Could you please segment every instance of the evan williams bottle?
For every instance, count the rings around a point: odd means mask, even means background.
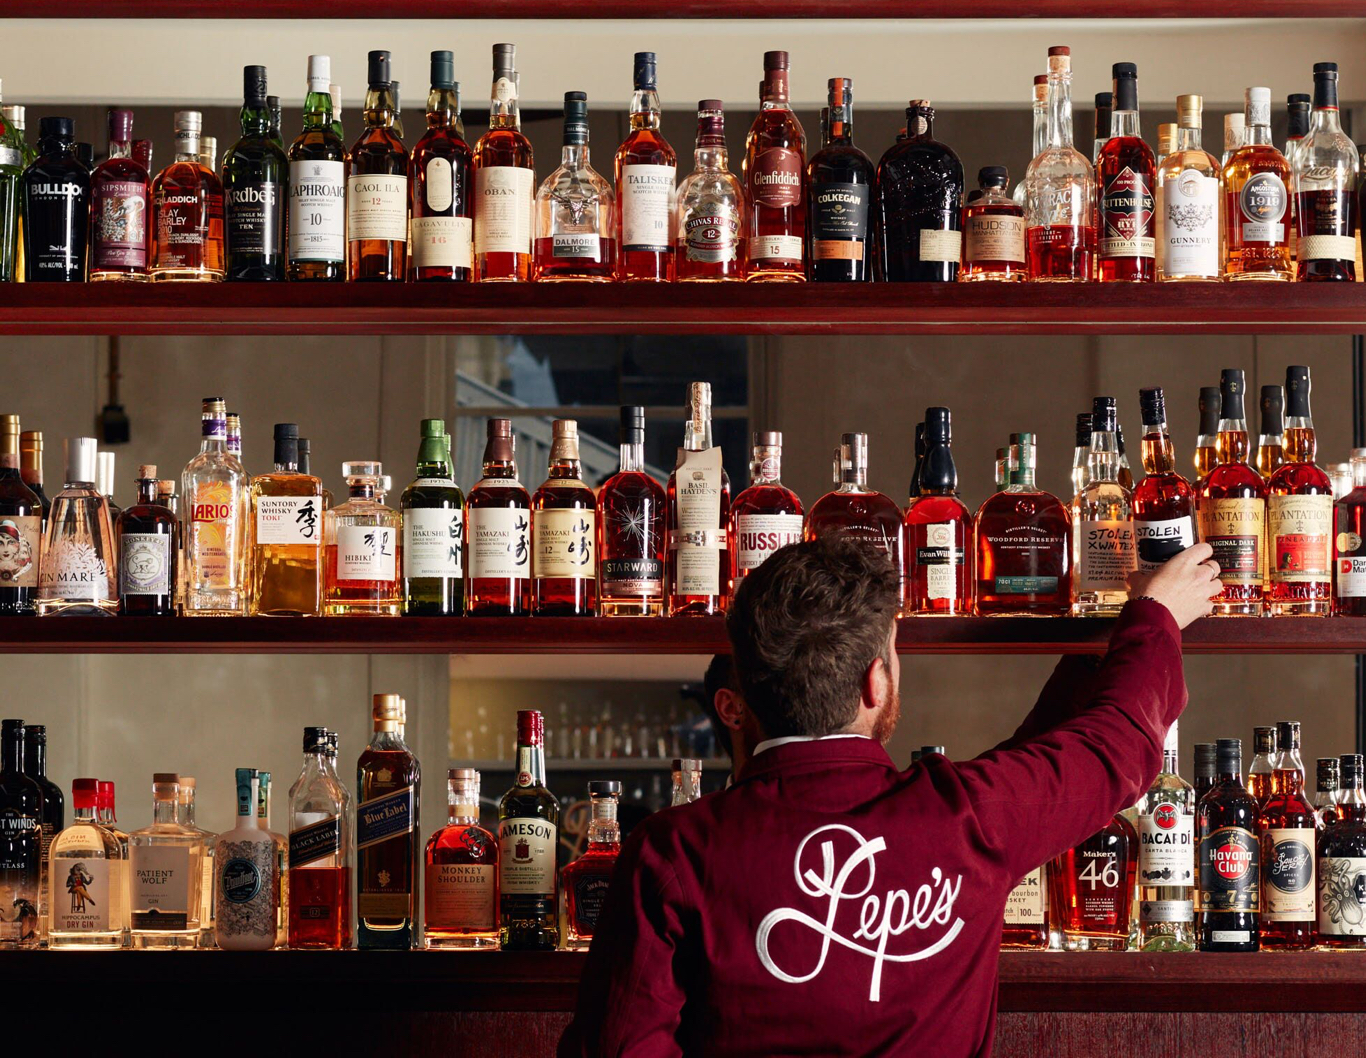
[[[803,128],[789,105],[788,52],[771,50],[764,55],[764,79],[760,87],[761,109],[747,136],[743,175],[746,196],[747,280],[805,281],[804,250],[807,212],[806,177],[806,143]]]
[[[958,497],[957,474],[951,451],[951,425],[949,408],[926,408],[925,429],[926,452],[919,476],[919,495],[910,498],[903,524],[907,569],[904,579],[903,613],[909,614],[961,615],[972,611],[972,514]]]
[[[1269,547],[1269,575],[1268,602],[1272,615],[1330,615],[1332,608],[1333,529],[1334,507],[1331,479],[1315,464],[1316,442],[1310,411],[1310,379],[1308,366],[1287,367],[1286,390],[1286,463],[1272,475],[1267,486],[1267,536]]]
[[[577,421],[554,420],[547,478],[532,498],[532,560],[534,612],[539,615],[560,616],[594,615],[597,609],[596,586],[596,517],[594,493],[582,482]]]
[[[1161,387],[1140,389],[1140,403],[1144,432],[1141,444],[1145,476],[1133,493],[1134,530],[1139,570],[1150,573],[1196,542],[1195,493],[1191,485],[1176,471],[1172,444],[1167,427],[1164,396]]]
[[[631,131],[618,149],[614,163],[617,203],[617,241],[621,251],[615,270],[617,280],[674,281],[673,229],[677,154],[660,133],[661,113],[657,86],[656,57],[654,52],[639,52],[634,55],[633,92],[630,116]]]
[[[1316,895],[1315,872],[1317,821],[1315,812],[1304,792],[1304,774],[1300,754],[1300,726],[1298,722],[1277,723],[1277,757],[1270,796],[1262,805],[1260,822],[1263,900],[1265,904],[1261,922],[1261,944],[1265,949],[1304,950],[1313,947],[1316,918],[1315,899]]]
[[[669,616],[702,616],[724,612],[729,591],[729,564],[726,553],[730,503],[730,484],[723,466],[721,448],[712,444],[710,383],[696,382],[689,385],[689,402],[683,447],[678,450],[677,462],[667,486],[668,536],[667,586]]]
[[[1150,282],[1155,279],[1154,198],[1156,167],[1153,152],[1142,139],[1139,122],[1136,66],[1131,63],[1117,63],[1113,65],[1114,97],[1111,137],[1102,149],[1096,164],[1099,188],[1101,228],[1099,279],[1103,281]]]
[[[528,710],[517,713],[516,783],[503,797],[499,807],[499,909],[502,950],[553,950],[558,947],[560,934],[557,910],[557,861],[559,802],[546,786],[543,715],[538,711]]]
[[[466,613],[472,616],[491,614],[526,617],[531,611],[531,522],[530,497],[518,480],[511,419],[490,419],[487,424],[487,440],[483,460],[483,478],[471,488],[467,499],[466,522]]]
[[[1257,951],[1259,947],[1259,920],[1261,908],[1260,844],[1257,835],[1259,804],[1243,785],[1241,775],[1241,742],[1237,739],[1218,739],[1215,783],[1198,803],[1196,820],[1197,870],[1198,948],[1202,951],[1227,952]]]
[[[736,497],[731,507],[730,540],[732,590],[738,587],[741,580],[780,547],[801,541],[803,528],[803,508],[797,495],[780,482],[782,433],[774,431],[755,432],[751,473],[751,484]]]

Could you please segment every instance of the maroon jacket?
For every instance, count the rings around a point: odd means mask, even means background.
[[[1021,876],[1097,831],[1117,810],[1134,804],[1159,771],[1164,733],[1186,705],[1178,629],[1164,606],[1140,600],[1127,605],[1100,666],[1076,658],[1063,661],[1014,740],[969,762],[955,763],[936,755],[900,772],[877,742],[859,738],[784,744],[757,755],[728,790],[656,814],[637,827],[623,849],[582,978],[577,1016],[560,1043],[560,1056],[733,1056],[918,1054],[949,1058],[990,1054],[995,1021],[997,964],[1006,897]]]

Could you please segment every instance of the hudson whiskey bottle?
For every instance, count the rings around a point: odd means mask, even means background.
[[[1276,471],[1267,483],[1268,603],[1272,616],[1327,616],[1332,612],[1333,527],[1334,511],[1331,479],[1315,463],[1316,439],[1310,412],[1310,378],[1308,366],[1287,367],[1286,464]]]
[[[761,108],[746,137],[746,151],[742,169],[747,217],[745,228],[747,260],[746,281],[803,281],[805,277],[804,252],[807,223],[806,144],[804,131],[789,103],[788,52],[771,51],[764,54],[764,79],[760,87]]]
[[[483,461],[483,477],[470,489],[466,509],[466,613],[472,616],[488,615],[525,616],[531,613],[531,522],[530,497],[518,479],[511,419],[489,419],[487,425],[487,438]]]
[[[1196,823],[1199,921],[1199,951],[1257,951],[1259,946],[1259,917],[1261,909],[1260,870],[1260,845],[1257,833],[1259,810],[1256,800],[1241,783],[1241,742],[1237,739],[1220,739],[1217,743],[1216,782],[1198,802]]]
[[[644,407],[624,406],[620,410],[620,470],[600,486],[597,503],[599,582],[599,606],[603,616],[659,616],[663,613],[666,542],[666,494],[664,488],[644,470]]]
[[[543,182],[536,194],[535,278],[540,281],[612,281],[618,239],[614,227],[614,196],[610,184],[590,166],[587,95],[582,92],[564,93],[564,123],[561,165]],[[662,168],[653,166],[631,167],[646,169]],[[668,179],[671,193],[672,176]]]
[[[416,477],[403,492],[400,502],[403,525],[403,612],[405,616],[450,616],[462,613],[464,598],[463,553],[464,543],[464,495],[452,478],[445,445],[445,421],[440,419],[423,419],[421,425],[422,436],[416,462]]]
[[[1292,179],[1291,169],[1283,155],[1272,145],[1270,125],[1270,90],[1261,86],[1246,89],[1246,138],[1223,167],[1223,184],[1225,196],[1225,278],[1229,280],[1290,280],[1294,278],[1287,218],[1289,211],[1289,185]]]
[[[373,736],[357,762],[356,852],[357,856],[357,947],[362,948],[408,949],[416,940],[418,870],[422,856],[418,830],[421,776],[418,761],[404,741],[405,701],[397,694],[373,695]]]
[[[480,773],[472,769],[449,769],[448,774],[448,822],[430,837],[425,852],[424,932],[426,948],[485,950],[496,948],[499,941],[498,892],[498,839],[480,825]]]
[[[390,74],[390,54],[386,51],[370,51],[368,58],[368,86],[364,111],[364,129],[350,149],[347,164],[347,217],[348,269],[350,280],[402,281],[405,277],[408,193],[408,154],[394,126],[395,105]]]
[[[346,277],[346,149],[333,122],[334,109],[340,111],[340,100],[330,96],[330,57],[314,54],[308,58],[308,90],[303,109],[303,128],[289,148],[289,211],[288,216],[289,280],[294,281],[344,281]]]
[[[677,462],[667,486],[668,549],[666,574],[669,616],[700,616],[724,612],[729,594],[729,561],[726,553],[730,503],[730,484],[722,463],[722,449],[712,443],[710,383],[694,382],[689,385],[688,419],[685,424],[684,443],[678,451]]]
[[[409,167],[412,281],[469,281],[472,275],[473,251],[472,153],[460,129],[460,93],[454,77],[453,52],[433,51],[430,56],[431,85],[426,108],[426,131],[412,148]]]
[[[961,253],[961,214],[964,180],[961,162],[951,149],[933,137],[934,109],[927,100],[912,100],[906,110],[907,136],[886,151],[877,166],[876,221],[879,234],[879,278],[885,281],[952,282],[957,278]]]
[[[677,161],[675,153],[660,131],[661,113],[657,86],[656,57],[654,52],[637,52],[634,57],[633,81],[634,87],[629,120],[631,130],[613,159],[617,203],[616,240],[621,252],[615,268],[617,280],[672,282],[675,277],[673,217]]]
[[[1087,282],[1093,278],[1096,243],[1096,172],[1091,162],[1073,147],[1070,48],[1058,46],[1048,50],[1048,146],[1031,161],[1025,176],[1026,236],[1029,274],[1034,281]]]
[[[1255,458],[1256,469],[1267,481],[1285,463],[1284,438],[1284,390],[1282,386],[1274,384],[1261,386],[1259,438]]]
[[[299,471],[298,430],[296,423],[274,424],[274,471],[253,477],[250,490],[251,515],[253,530],[251,569],[250,611],[254,615],[277,616],[317,616],[320,611],[323,588],[323,543],[324,519],[321,480]]]
[[[1363,757],[1358,753],[1340,757],[1343,790],[1338,819],[1321,833],[1318,846],[1317,934],[1319,945],[1329,949],[1366,950],[1366,796],[1363,792]]]
[[[137,499],[135,504],[119,512],[115,527],[119,550],[119,611],[122,616],[174,616],[176,586],[178,582],[178,519],[159,499],[157,469],[155,465],[141,465],[136,483]]]
[[[587,949],[591,944],[620,850],[621,835],[617,812],[622,787],[619,781],[592,781],[588,784],[591,807],[587,847],[579,857],[563,869],[561,880],[565,911],[565,927],[564,946],[571,950]]]
[[[1296,197],[1295,222],[1297,229],[1297,279],[1311,282],[1356,281],[1356,186],[1360,165],[1357,147],[1341,128],[1338,104],[1338,64],[1324,61],[1314,65],[1314,105],[1311,129],[1288,157],[1292,164]]]
[[[926,453],[921,470],[918,496],[910,497],[904,520],[905,571],[903,613],[910,615],[962,615],[972,612],[973,515],[958,497],[957,471],[952,456],[950,410],[942,407],[926,408],[925,427]]]
[[[90,247],[90,281],[143,281],[147,280],[147,264],[149,175],[144,167],[131,156],[133,114],[131,110],[111,108],[108,113],[108,157],[91,173]]]
[[[475,181],[474,232],[475,275],[476,281],[529,281],[532,277],[532,241],[535,181],[533,151],[530,143],[521,130],[518,103],[518,75],[515,69],[515,46],[510,44],[493,45],[493,81],[489,129],[477,142],[474,153]]]
[[[325,727],[305,727],[303,738],[304,763],[299,777],[289,791],[288,818],[288,948],[345,949],[351,945],[351,823],[345,792],[331,766],[336,754]]]
[[[1086,615],[1116,615],[1128,600],[1128,575],[1137,568],[1131,492],[1118,481],[1118,450],[1116,436],[1116,404],[1113,397],[1096,397],[1093,402],[1091,444],[1088,465],[1088,482],[1073,502],[1074,584],[1074,612]]]
[[[38,497],[23,480],[20,465],[20,423],[17,415],[0,415],[0,563],[0,616],[32,616],[36,614],[42,534],[43,510]]]
[[[1164,394],[1160,387],[1140,389],[1140,404],[1144,433],[1141,443],[1145,476],[1134,491],[1132,504],[1138,565],[1139,570],[1149,573],[1196,542],[1195,493],[1190,483],[1176,471],[1172,444],[1167,426]]]
[[[1168,281],[1218,280],[1221,270],[1220,237],[1222,230],[1220,183],[1220,162],[1202,148],[1202,98],[1197,95],[1177,96],[1178,123],[1173,153],[1160,160],[1158,183],[1161,202],[1157,219],[1157,236],[1161,243],[1162,259],[1161,280]]]
[[[676,278],[680,281],[708,281],[743,280],[746,255],[744,193],[740,180],[728,170],[728,156],[724,134],[724,112],[721,100],[701,100],[698,105],[698,129],[696,141],[694,171],[681,182],[677,190],[676,245]]]
[[[807,175],[810,199],[808,247],[808,279],[824,282],[864,282],[872,279],[872,250],[869,225],[875,172],[874,162],[853,143],[852,82],[849,78],[831,78],[828,83],[828,105],[822,112],[822,147],[809,161]]]
[[[1270,797],[1262,803],[1260,819],[1263,909],[1261,920],[1261,947],[1279,950],[1304,950],[1313,947],[1316,918],[1315,864],[1318,818],[1305,793],[1303,767],[1300,757],[1300,726],[1298,722],[1277,723],[1277,758]]]
[[[1062,932],[1064,947],[1069,950],[1124,951],[1128,944],[1138,850],[1138,837],[1132,824],[1122,815],[1116,815],[1107,826],[1075,848],[1064,853],[1050,863],[1049,894],[1052,899],[1052,927]]]
[[[342,469],[350,493],[347,501],[325,512],[325,569],[324,612],[329,616],[361,615],[378,616],[398,616],[401,606],[400,514],[384,504],[380,489],[383,478],[382,465],[376,461],[343,462]]]
[[[963,263],[958,276],[959,281],[1023,281],[1028,278],[1025,259],[1025,227],[1023,207],[1005,195],[1009,180],[1009,170],[1001,165],[981,168],[978,175],[980,195],[964,206],[963,217],[964,240]]]
[[[596,512],[593,491],[582,482],[577,421],[563,419],[553,421],[548,477],[532,497],[532,564],[534,613],[543,616],[591,616],[597,612]]]
[[[286,277],[285,219],[287,204],[288,160],[284,151],[272,136],[266,92],[266,69],[262,66],[244,67],[244,101],[240,116],[241,137],[225,154],[222,168],[225,205],[226,251],[226,276],[227,280],[280,281]]]
[[[1366,616],[1366,451],[1354,450],[1351,465],[1353,477],[1353,489],[1335,504],[1335,544],[1336,554],[1334,584],[1336,613],[1346,616]]]
[[[515,785],[502,797],[499,809],[499,914],[501,947],[505,950],[555,950],[560,940],[557,899],[557,865],[559,802],[546,787],[544,755],[544,724],[541,712],[526,709],[517,713],[518,730]]]
[[[1142,139],[1139,124],[1136,65],[1129,63],[1116,63],[1113,67],[1114,100],[1111,137],[1102,148],[1096,164],[1101,224],[1099,275],[1100,281],[1149,282],[1155,280],[1154,195],[1156,164],[1152,150]]]
[[[905,576],[903,514],[895,501],[868,487],[868,435],[864,433],[841,434],[839,453],[839,487],[816,501],[808,513],[804,535],[808,541],[832,535],[840,535],[869,544],[885,553],[900,577]]]
[[[1178,725],[1174,722],[1168,732],[1164,746],[1162,769],[1140,803],[1138,810],[1140,907],[1140,947],[1145,951],[1193,951],[1195,946],[1193,893],[1195,885],[1194,864],[1194,790],[1178,774]]]
[[[750,486],[737,495],[731,506],[729,551],[731,556],[732,591],[738,588],[740,581],[779,548],[802,540],[803,512],[801,501],[794,492],[781,483],[782,434],[774,430],[754,433]]]
[[[89,205],[91,192],[90,173],[74,154],[74,121],[65,117],[45,117],[39,120],[38,156],[23,172],[22,230],[26,282],[83,282],[86,277]]]
[[[176,158],[153,181],[151,187],[153,236],[150,266],[151,281],[193,281],[216,282],[224,278],[224,206],[223,187],[214,171],[200,159],[202,113],[197,111],[177,111],[175,117]]]

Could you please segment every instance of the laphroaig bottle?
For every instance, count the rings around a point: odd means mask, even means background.
[[[308,58],[308,92],[304,103],[303,128],[289,148],[289,213],[288,217],[289,279],[293,281],[342,281],[346,279],[346,150],[332,117],[340,111],[340,100],[330,95],[330,57],[316,54]]]
[[[72,781],[73,822],[52,842],[48,863],[49,947],[56,949],[120,949],[127,924],[126,874],[121,868],[124,851],[117,837],[97,821],[97,779],[83,778]]]
[[[560,933],[557,909],[557,861],[559,802],[546,787],[543,716],[539,711],[523,710],[517,713],[518,730],[515,785],[503,796],[499,811],[500,870],[499,874],[501,943],[503,950],[553,950],[559,945]]]
[[[275,843],[270,833],[258,826],[257,811],[259,777],[256,769],[238,768],[236,772],[237,810],[235,829],[219,834],[215,847],[217,902],[215,930],[218,947],[227,950],[269,950],[275,946],[280,882],[277,867]]]
[[[421,425],[421,440],[416,462],[416,477],[403,492],[400,502],[403,524],[403,612],[405,616],[458,616],[463,610],[464,494],[452,478],[446,450],[445,421],[440,419],[423,419]]]
[[[185,504],[185,589],[184,610],[185,616],[228,616],[245,614],[247,602],[246,547],[248,500],[248,478],[237,458],[228,451],[226,404],[221,397],[203,399],[201,448],[182,473],[182,494]]]
[[[67,470],[65,488],[54,498],[42,551],[37,606],[39,614],[114,614],[118,608],[117,561],[108,501],[96,488],[96,440],[92,438],[71,438],[66,441]]]
[[[346,949],[351,944],[351,821],[348,814],[346,792],[329,766],[330,732],[324,727],[305,727],[303,739],[304,764],[299,777],[289,791],[288,830],[288,948]]]
[[[250,493],[253,533],[251,569],[250,611],[254,615],[279,616],[316,616],[320,611],[323,586],[323,504],[321,479],[299,472],[297,425],[293,423],[274,424],[274,471],[252,478]]]
[[[731,488],[723,465],[721,448],[712,444],[710,383],[694,382],[689,385],[688,419],[685,424],[684,442],[667,487],[669,541],[667,571],[668,610],[670,615],[700,616],[723,612],[729,592],[729,564],[726,552]]]

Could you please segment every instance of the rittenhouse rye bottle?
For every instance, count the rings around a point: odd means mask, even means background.
[[[20,464],[20,421],[17,415],[7,414],[0,417],[0,522],[0,544],[0,616],[32,616],[36,614],[43,517],[44,513],[39,497],[23,479]]]
[[[644,407],[623,405],[620,410],[620,470],[601,485],[598,492],[597,509],[599,584],[599,606],[602,616],[659,616],[663,613],[666,540],[666,494],[664,488],[644,470]]]
[[[1156,183],[1156,162],[1152,150],[1142,139],[1139,122],[1136,66],[1131,63],[1115,63],[1113,67],[1113,102],[1111,137],[1102,148],[1096,165],[1100,212],[1100,242],[1099,277],[1100,281],[1151,282],[1155,279],[1154,194]]]
[[[616,266],[617,280],[670,282],[675,279],[673,216],[677,161],[674,149],[662,136],[655,52],[637,52],[634,56],[633,81],[634,88],[630,111],[630,131],[617,151],[614,161],[617,209],[615,236],[620,253]]]
[[[565,947],[572,950],[589,948],[593,938],[620,850],[621,837],[617,814],[622,787],[618,780],[588,782],[591,807],[587,846],[579,858],[565,867],[562,873],[561,886],[564,899]]]
[[[365,127],[348,153],[347,220],[348,271],[350,280],[404,281],[407,255],[408,154],[394,126],[396,104],[390,78],[390,52],[370,51],[368,58],[369,85],[364,109]]]
[[[325,512],[326,565],[324,600],[324,611],[329,616],[358,615],[397,616],[401,608],[401,580],[400,514],[384,504],[380,485],[384,479],[382,463],[368,461],[342,463],[342,470],[348,485],[349,497],[347,501]]]
[[[764,54],[764,78],[760,87],[761,108],[746,137],[746,152],[742,168],[747,215],[745,230],[747,258],[746,281],[805,281],[804,253],[807,223],[806,152],[805,133],[789,103],[789,57],[786,51],[771,51]]]
[[[275,947],[281,895],[281,885],[274,838],[258,824],[257,806],[260,775],[255,768],[239,768],[235,772],[237,792],[236,827],[219,835],[214,847],[216,893],[215,936],[218,947],[225,950],[264,951]]]
[[[1259,949],[1259,921],[1261,909],[1260,843],[1257,833],[1259,808],[1256,800],[1243,785],[1241,774],[1241,742],[1237,739],[1218,739],[1217,746],[1216,782],[1198,802],[1196,823],[1198,890],[1198,946],[1200,951],[1247,952]]]
[[[689,404],[683,445],[678,451],[676,466],[668,481],[668,556],[667,575],[669,616],[700,616],[724,612],[729,594],[729,563],[726,553],[730,503],[730,483],[722,462],[722,449],[712,444],[711,393],[710,383],[694,382],[689,385]]]
[[[1175,470],[1175,457],[1167,425],[1163,390],[1157,386],[1139,390],[1141,413],[1144,431],[1141,446],[1145,476],[1134,491],[1132,505],[1138,567],[1141,571],[1151,572],[1196,542],[1195,492],[1189,482]]]
[[[1363,792],[1363,757],[1358,753],[1340,757],[1342,792],[1337,818],[1323,830],[1319,838],[1317,870],[1318,884],[1318,943],[1324,948],[1360,950],[1366,949],[1366,796]]]
[[[1277,755],[1270,796],[1262,803],[1258,829],[1261,836],[1262,892],[1264,905],[1261,920],[1261,946],[1269,950],[1306,950],[1313,947],[1317,917],[1315,907],[1315,866],[1318,824],[1317,816],[1304,791],[1304,775],[1300,752],[1300,726],[1298,722],[1277,723]]]
[[[1094,164],[1073,147],[1070,48],[1059,46],[1048,49],[1048,146],[1031,161],[1025,175],[1026,238],[1029,274],[1033,281],[1089,282],[1093,277],[1096,242],[1096,185]],[[1106,136],[1108,140],[1108,110]]]
[[[730,574],[733,591],[744,577],[782,546],[801,541],[803,529],[803,509],[798,495],[781,483],[782,434],[774,430],[754,433],[750,486],[738,494],[731,505],[729,551],[731,558]]]
[[[872,243],[870,225],[875,166],[868,156],[853,143],[852,80],[838,77],[828,80],[828,106],[822,110],[822,147],[808,162],[807,176],[810,199],[807,256],[808,278],[813,281],[834,282],[864,282],[872,279]]]
[[[178,581],[179,524],[175,514],[160,501],[156,465],[141,465],[136,483],[138,501],[117,514],[115,531],[118,538],[119,611],[122,616],[174,616],[176,612],[176,589]]]
[[[454,79],[454,59],[451,51],[431,52],[431,85],[426,108],[427,130],[413,147],[409,162],[411,275],[413,281],[470,281],[473,263],[472,177],[473,155],[461,132],[459,86]]]
[[[1173,722],[1164,742],[1162,770],[1144,796],[1138,808],[1140,911],[1140,948],[1145,951],[1193,951],[1195,947],[1193,894],[1195,889],[1194,826],[1195,795],[1193,789],[1178,774],[1178,724]]]
[[[244,67],[244,100],[240,115],[241,138],[227,151],[222,165],[226,237],[226,276],[227,280],[282,281],[286,276],[285,224],[287,204],[288,157],[272,134],[266,91],[266,69],[262,66]]]
[[[594,616],[597,609],[596,514],[594,492],[582,482],[577,421],[562,418],[554,421],[547,479],[532,496],[532,564],[534,613],[543,616]]]
[[[421,858],[421,845],[418,830],[421,776],[418,761],[404,741],[405,701],[397,694],[376,694],[373,698],[374,734],[357,762],[356,854],[357,858],[357,946],[362,949],[408,949],[416,942],[418,874]]]
[[[925,409],[925,454],[919,477],[919,494],[910,497],[904,520],[905,571],[903,609],[905,615],[946,615],[961,616],[972,612],[973,517],[958,496],[957,474],[951,450],[951,421],[949,408],[933,407]]]
[[[182,495],[188,507],[184,533],[185,587],[184,612],[187,616],[224,616],[245,614],[247,606],[246,545],[249,479],[238,459],[228,451],[226,405],[222,398],[210,397],[202,401],[202,438],[200,452],[186,465],[182,475]]]
[[[90,281],[145,281],[147,277],[148,214],[150,177],[145,168],[131,155],[133,114],[132,110],[111,108],[108,112],[108,157],[91,173],[90,248]]]
[[[287,887],[289,892],[287,942],[289,948],[345,949],[351,946],[351,890],[352,880],[351,845],[352,825],[348,803],[349,797],[333,769],[335,750],[327,728],[306,726],[303,737],[304,764],[299,777],[289,791]]]
[[[525,710],[517,713],[518,734],[515,785],[503,796],[499,809],[499,906],[501,946],[504,950],[553,950],[559,946],[560,934],[557,900],[557,864],[559,800],[546,788],[543,715],[538,711]]]
[[[487,423],[487,439],[483,459],[483,477],[471,488],[466,504],[465,581],[467,615],[484,615],[525,616],[531,613],[531,522],[530,497],[518,480],[515,452],[515,437],[510,419],[490,419]]]
[[[724,112],[721,100],[703,100],[699,102],[694,171],[679,184],[677,191],[675,274],[678,281],[705,281],[743,280],[746,255],[744,193],[740,181],[728,168],[728,156],[724,134]]]
[[[511,44],[493,45],[493,80],[488,131],[477,141],[474,153],[475,179],[474,234],[475,277],[476,281],[529,281],[532,277],[532,250],[535,179],[533,151],[530,142],[521,130],[518,102],[518,74],[515,69],[515,47]]]
[[[480,773],[472,769],[449,769],[448,774],[448,822],[431,836],[425,850],[424,933],[426,947],[470,950],[493,949],[499,944],[498,893],[498,838],[480,826]]]
[[[303,108],[303,128],[289,148],[289,209],[288,218],[289,280],[294,281],[343,281],[347,278],[346,229],[346,149],[332,118],[340,109],[340,99],[330,96],[330,57],[314,54],[308,58],[308,91]]]
[[[453,616],[462,613],[464,602],[463,553],[464,545],[464,495],[453,479],[446,448],[445,421],[440,419],[423,419],[421,425],[422,436],[416,462],[416,477],[403,492],[400,502],[403,525],[403,612],[405,616]]]
[[[1268,606],[1272,616],[1328,616],[1332,610],[1333,529],[1334,507],[1332,484],[1327,474],[1316,464],[1316,437],[1310,410],[1310,371],[1306,366],[1289,366],[1286,378],[1286,463],[1274,472],[1267,484]]]
[[[1050,863],[1049,894],[1052,901],[1052,926],[1061,932],[1065,949],[1075,951],[1123,951],[1128,946],[1138,853],[1138,837],[1132,824],[1122,815],[1116,815],[1108,825],[1073,849],[1063,853]]]
[[[38,156],[23,173],[23,253],[26,282],[80,282],[85,281],[91,184],[90,173],[74,154],[74,121],[65,117],[45,117],[39,120]]]
[[[322,484],[318,478],[299,472],[298,427],[293,423],[274,424],[273,472],[252,477],[250,496],[253,531],[251,570],[250,612],[254,615],[277,616],[316,616],[320,612],[323,590],[323,539],[324,522]]]
[[[911,100],[906,112],[906,137],[887,149],[877,166],[875,213],[880,236],[879,279],[895,282],[954,282],[957,278],[961,254],[961,214],[964,178],[961,162],[953,150],[934,138],[933,124],[935,111],[928,100]]]

